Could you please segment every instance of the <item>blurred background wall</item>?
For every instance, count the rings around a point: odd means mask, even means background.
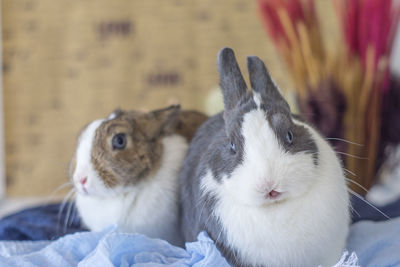
[[[49,195],[60,185],[67,182],[67,164],[73,153],[77,134],[86,123],[97,118],[106,116],[116,107],[127,109],[150,109],[162,107],[174,103],[181,103],[184,108],[192,108],[208,112],[214,112],[207,99],[212,95],[218,83],[216,67],[216,54],[221,47],[230,46],[234,49],[246,77],[245,56],[255,54],[265,60],[274,78],[283,89],[294,86],[262,26],[255,1],[243,0],[222,1],[204,0],[150,0],[142,1],[120,0],[2,0],[2,17],[4,92],[6,169],[7,195],[12,196],[26,196]],[[324,18],[323,23],[326,28],[324,34],[329,35],[334,29],[331,22],[335,17],[329,1],[318,1],[318,11]]]
[[[0,75],[0,199],[2,199],[5,195],[6,188],[5,169],[5,162],[4,155],[5,151],[4,146],[5,145],[4,138],[4,114],[3,87],[3,73],[1,70]],[[2,66],[3,59],[2,58],[2,39],[1,30],[0,33],[0,66]],[[2,29],[2,22],[1,17],[2,19],[1,4],[0,7],[0,29]]]

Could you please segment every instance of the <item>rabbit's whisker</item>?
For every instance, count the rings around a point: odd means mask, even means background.
[[[332,140],[345,142],[353,145],[362,146],[360,147],[364,146],[364,145],[354,142],[344,139],[340,138],[324,138],[327,140]]]
[[[360,157],[355,155],[349,154],[344,152],[336,151],[337,154],[340,154],[351,157],[358,159],[364,160],[368,160],[368,158],[364,157]]]
[[[60,226],[61,218],[62,213],[69,199],[73,196],[75,192],[75,188],[72,188],[66,195],[63,200],[60,206],[58,214],[58,227]]]
[[[354,176],[357,176],[355,173],[343,167],[344,170],[348,173]]]
[[[47,198],[45,204],[46,205],[47,205],[54,200],[55,196],[56,193],[61,190],[69,186],[72,186],[72,183],[71,182],[67,182],[63,184],[62,184],[55,189]]]
[[[363,186],[357,182],[351,179],[347,178],[345,178],[346,180],[347,181],[354,184],[358,186],[362,189],[367,193],[368,193],[368,190]]]
[[[378,208],[369,202],[370,201],[365,200],[362,196],[350,189],[347,190],[351,193],[351,194],[359,199],[371,207],[382,215],[386,218],[390,220],[391,219],[388,215],[383,212]]]
[[[64,220],[64,232],[68,231],[67,230],[67,228],[69,224],[69,222],[71,215],[73,203],[71,200],[68,204],[67,212],[66,214],[66,218]],[[73,190],[73,194],[71,195],[71,199],[72,198],[75,192]]]

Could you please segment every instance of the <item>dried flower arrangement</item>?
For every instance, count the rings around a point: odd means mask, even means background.
[[[373,184],[376,171],[381,130],[382,111],[382,101],[389,92],[389,61],[394,34],[400,13],[400,9],[394,6],[393,0],[332,0],[335,7],[341,23],[342,41],[337,44],[335,51],[328,51],[324,46],[319,18],[316,9],[314,0],[257,0],[262,20],[268,33],[287,65],[296,85],[299,108],[303,115],[319,129],[336,148],[339,154],[344,155],[345,166],[351,178],[353,190],[360,193],[362,188],[368,188]]]

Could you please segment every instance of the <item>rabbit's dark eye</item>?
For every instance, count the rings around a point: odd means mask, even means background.
[[[236,152],[236,147],[234,143],[232,141],[230,144],[230,148],[231,152],[235,154]]]
[[[287,143],[291,144],[293,141],[293,135],[292,131],[289,130],[286,134],[285,138]]]
[[[126,139],[126,135],[122,133],[119,133],[114,136],[112,140],[112,145],[113,149],[117,150],[121,150],[125,148],[127,143]]]

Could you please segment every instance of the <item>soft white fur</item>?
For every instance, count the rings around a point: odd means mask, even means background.
[[[106,188],[98,176],[90,161],[87,157],[80,157],[80,150],[85,149],[89,154],[92,149],[85,144],[92,142],[94,133],[93,129],[98,123],[93,122],[87,129],[87,133],[83,133],[77,152],[77,164],[76,173],[84,174],[88,174],[87,190],[90,194],[86,194],[79,189],[80,185],[75,182],[78,192],[76,196],[76,205],[80,215],[84,223],[90,230],[97,231],[113,224],[117,224],[120,231],[141,233],[151,237],[164,239],[176,245],[181,245],[182,243],[180,232],[178,228],[179,223],[178,216],[178,184],[177,180],[179,171],[188,147],[186,140],[182,136],[174,135],[163,138],[163,153],[160,168],[153,176],[144,178],[138,185],[126,187]]]
[[[218,217],[227,238],[227,245],[237,250],[240,257],[250,264],[255,265],[280,266],[330,266],[339,260],[345,245],[349,224],[349,199],[344,175],[340,164],[333,150],[311,127],[298,121],[294,122],[305,127],[310,131],[319,151],[318,166],[314,165],[310,154],[299,153],[294,155],[285,152],[279,144],[262,111],[258,109],[247,113],[244,117],[242,132],[244,139],[244,162],[236,168],[229,179],[223,178],[223,184],[217,183],[210,170],[202,180],[202,192],[214,192],[219,200],[213,214]],[[282,192],[281,196],[276,200],[265,199],[264,194],[272,190]]]
[[[260,94],[258,92],[254,91],[253,92],[253,99],[256,104],[257,108],[260,108],[261,103],[262,99]]]
[[[96,129],[103,123],[104,119],[98,119],[89,124],[81,134],[78,141],[78,146],[76,152],[76,163],[75,170],[73,174],[73,182],[76,189],[78,193],[96,195],[107,195],[107,189],[104,184],[99,178],[97,173],[93,167],[91,163],[91,156],[92,146],[94,139]],[[85,184],[85,189],[79,181],[86,176],[88,181]]]

